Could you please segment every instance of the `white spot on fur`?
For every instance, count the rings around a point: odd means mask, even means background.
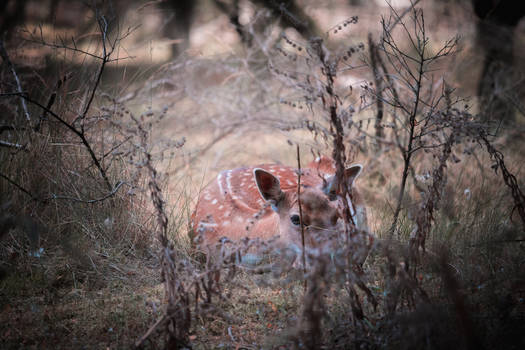
[[[227,172],[226,178],[227,188],[228,192],[232,193],[231,180],[231,176],[232,172],[233,171],[229,170]]]
[[[222,185],[222,180],[221,182],[222,176],[222,172],[218,174],[217,180],[218,184],[221,195],[224,196],[224,191]]]
[[[212,202],[213,205],[217,204],[218,200],[217,202],[217,199],[214,199]]]

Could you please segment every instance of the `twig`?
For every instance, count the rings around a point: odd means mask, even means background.
[[[95,199],[88,200],[80,198],[67,196],[58,195],[52,194],[52,196],[47,198],[38,198],[34,196],[27,190],[23,187],[5,175],[0,172],[0,177],[4,178],[8,182],[17,188],[21,191],[29,196],[34,200],[40,202],[45,202],[49,200],[61,199],[68,200],[90,204],[106,200],[106,199],[111,197],[116,194],[122,185],[127,183],[120,181],[112,191],[103,197]]]
[[[418,69],[417,76],[413,76],[415,87],[412,85],[414,96],[414,104],[409,116],[408,115],[409,128],[409,132],[406,149],[402,144],[398,145],[402,154],[404,164],[401,182],[392,224],[389,230],[389,235],[392,237],[396,228],[399,215],[401,210],[404,197],[407,178],[408,178],[411,159],[413,155],[413,150],[415,137],[415,131],[417,124],[416,118],[418,114],[418,110],[421,98],[421,91],[423,76],[425,72],[425,54],[426,42],[424,41],[421,45],[417,47],[418,51],[417,53],[418,57]],[[423,26],[421,35],[425,37],[424,27]],[[415,17],[414,22],[418,21],[417,17]],[[406,69],[410,72],[409,68]]]
[[[106,158],[106,157],[118,148],[128,141],[132,138],[132,136],[128,136],[121,142],[115,146],[113,147],[102,156],[102,159]]]
[[[14,143],[9,142],[0,140],[0,147],[14,148],[21,149],[25,149],[25,146],[20,144]]]
[[[149,180],[148,184],[152,201],[156,214],[158,228],[157,229],[157,237],[161,245],[161,250],[160,254],[162,277],[163,277],[166,297],[168,304],[165,319],[167,321],[162,323],[166,325],[167,339],[167,343],[166,348],[177,348],[186,347],[189,342],[188,336],[191,323],[191,314],[189,308],[189,293],[179,278],[176,261],[173,256],[173,244],[170,243],[168,236],[168,219],[165,208],[165,203],[162,197],[162,192],[159,184],[158,173],[153,165],[152,156],[147,147],[148,141],[148,131],[134,115],[130,112],[130,118],[136,125],[141,144],[143,150],[144,166],[148,173]],[[209,282],[213,284],[213,279],[209,277]],[[206,290],[206,285],[202,285]]]
[[[44,46],[50,47],[54,49],[63,49],[85,55],[100,60],[104,58],[94,53],[89,52],[75,47],[68,46],[64,44],[59,44],[61,45],[49,43],[42,40],[24,39],[28,42],[38,44]],[[133,59],[136,57],[134,56],[125,56],[127,57],[109,58],[107,59],[107,63],[112,63],[118,61]],[[123,37],[119,38],[123,40]]]
[[[57,81],[55,88],[53,92],[50,96],[49,98],[46,106],[47,110],[50,110],[55,102],[58,91],[61,87],[66,81],[69,78],[67,74]],[[45,120],[47,116],[47,112],[44,110],[42,114],[34,127],[34,130],[38,132],[40,129],[43,120]]]
[[[514,206],[513,211],[517,210],[520,216],[524,230],[525,232],[525,197],[518,184],[516,177],[511,173],[510,173],[506,167],[503,154],[492,146],[483,130],[481,130],[479,134],[480,143],[483,143],[485,146],[492,159],[496,161],[494,168],[496,172],[498,168],[502,170],[501,171],[502,176],[505,183],[511,190],[511,194],[513,198],[514,202]]]
[[[135,347],[137,348],[141,347],[141,346],[144,342],[158,327],[162,326],[167,322],[168,318],[166,314],[165,314],[155,322],[147,331],[142,337],[135,342]]]
[[[298,204],[299,208],[300,224],[301,230],[302,252],[302,256],[303,272],[306,277],[306,270],[305,247],[305,239],[304,228],[302,208],[300,193],[301,179],[301,171],[300,152],[299,145],[296,146],[297,151],[298,173],[297,171],[298,177],[297,186]],[[307,281],[305,278],[304,283],[304,290],[306,293],[307,287]]]
[[[4,178],[5,180],[17,188],[24,193],[28,195],[32,199],[36,201],[39,201],[38,198],[37,198],[30,193],[30,192],[20,185],[5,175],[1,173],[0,172],[0,177]]]
[[[57,195],[53,194],[52,195],[49,199],[62,199],[91,204],[102,201],[106,200],[106,199],[111,197],[117,193],[119,189],[125,182],[120,181],[115,187],[112,191],[103,197],[96,199],[87,200],[75,197]]]
[[[104,59],[102,57],[94,53],[89,52],[84,50],[62,44],[58,45],[58,44],[49,43],[43,40],[27,39],[25,39],[27,42],[37,44],[55,49],[64,49],[70,51],[79,53],[100,60]],[[113,59],[116,60],[118,59]]]
[[[383,95],[382,80],[379,75],[378,62],[378,50],[372,39],[372,35],[370,32],[368,38],[370,61],[377,95],[376,99],[377,111],[375,123],[376,135],[377,138],[383,138],[383,126],[381,125],[383,118],[383,110],[384,110],[382,93]],[[378,142],[378,147],[380,144]]]
[[[94,98],[96,92],[100,83],[101,77],[108,59],[111,52],[108,55],[107,51],[106,42],[107,37],[108,25],[107,21],[104,16],[100,16],[100,18],[98,19],[101,32],[101,37],[103,53],[100,67],[98,72],[87,103],[86,104],[83,112],[79,117],[82,121],[86,116],[90,108]]]
[[[37,106],[57,120],[63,125],[71,131],[80,138],[81,142],[83,143],[91,157],[91,158],[101,174],[107,186],[109,191],[113,191],[113,187],[110,182],[104,169],[95,154],[93,149],[90,144],[87,140],[83,131],[77,129],[51,110],[44,106],[39,102],[31,98],[24,93],[17,93],[6,93],[0,94],[0,97],[13,96],[20,96],[29,102]]]
[[[415,7],[421,0],[416,0],[410,3],[412,4],[400,14],[398,16],[396,12],[396,18],[392,24],[391,22],[387,29],[389,33],[399,22],[400,24],[401,19]],[[393,9],[392,5],[387,1],[388,6],[392,9]],[[384,39],[382,38],[381,37],[380,42]]]
[[[22,89],[20,81],[14,66],[10,60],[2,39],[0,39],[0,55],[11,71],[15,79],[17,87],[17,91],[22,94]],[[25,100],[21,97],[21,102],[24,113],[27,121],[30,122],[31,120]]]
[[[95,165],[98,169],[109,191],[113,191],[113,187],[106,173],[106,171],[95,154],[93,149],[85,137],[84,123],[82,122],[79,131],[75,126],[75,121],[69,123],[50,110],[50,108],[44,106],[38,102],[29,98],[26,94],[22,92],[19,85],[17,93],[0,94],[2,96],[17,95],[30,102],[38,106],[45,112],[51,115],[75,134],[79,137],[90,155]],[[100,83],[101,77],[108,59],[113,51],[113,47],[108,53],[107,48],[107,36],[109,24],[104,16],[99,14],[97,9],[96,15],[101,33],[101,37],[103,53],[101,64],[87,101],[82,111],[76,119],[84,120],[88,113]],[[0,40],[0,50],[4,47]],[[52,102],[51,98],[48,105]]]
[[[330,122],[330,129],[333,139],[333,156],[336,166],[336,175],[335,173],[336,182],[339,187],[337,191],[343,203],[343,216],[345,234],[349,244],[349,242],[352,231],[349,226],[355,227],[355,223],[351,213],[348,198],[352,198],[347,185],[348,183],[345,170],[346,156],[346,150],[344,142],[344,130],[342,122],[338,112],[339,98],[336,92],[335,87],[336,70],[332,65],[325,53],[325,48],[322,41],[313,41],[312,45],[321,63],[326,80],[325,87],[326,93],[328,100],[322,95],[323,106],[328,110]]]
[[[412,251],[414,258],[420,246],[425,253],[425,241],[430,232],[432,222],[434,219],[434,212],[438,207],[441,200],[443,189],[447,182],[446,173],[446,163],[452,153],[452,148],[456,139],[456,134],[460,132],[453,127],[443,147],[442,152],[439,158],[439,165],[433,170],[432,177],[432,184],[426,192],[426,199],[423,203],[423,206],[416,221],[417,225],[417,229],[414,233],[413,237],[410,237],[409,245]]]

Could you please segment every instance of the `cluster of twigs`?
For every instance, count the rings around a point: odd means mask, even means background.
[[[383,32],[378,44],[369,36],[369,62],[375,84],[363,84],[363,96],[372,98],[377,108],[375,123],[375,134],[370,133],[358,123],[352,122],[354,108],[344,104],[345,98],[337,89],[338,72],[349,69],[346,55],[331,52],[324,46],[322,38],[314,38],[306,46],[284,36],[284,45],[278,47],[278,52],[295,67],[302,60],[307,68],[304,72],[297,68],[290,70],[270,61],[270,69],[289,86],[303,93],[302,99],[284,101],[291,107],[306,105],[311,112],[317,104],[326,116],[325,120],[307,121],[308,130],[332,140],[332,149],[337,171],[336,175],[342,184],[346,184],[344,177],[344,168],[347,158],[346,144],[352,142],[347,135],[361,135],[371,139],[377,144],[377,152],[383,147],[397,149],[403,161],[398,192],[393,210],[393,216],[389,231],[390,239],[399,229],[399,219],[402,213],[408,209],[405,199],[410,187],[410,175],[421,196],[420,203],[412,216],[413,228],[405,258],[400,261],[386,243],[384,255],[387,259],[387,289],[386,308],[391,315],[400,304],[402,295],[413,308],[417,304],[414,297],[428,304],[429,298],[416,274],[420,266],[418,250],[426,251],[425,243],[431,232],[436,212],[439,208],[447,182],[447,163],[457,159],[453,152],[468,142],[475,141],[485,147],[495,163],[493,168],[501,171],[504,182],[511,189],[514,207],[523,220],[524,197],[516,178],[503,163],[503,155],[492,146],[487,131],[487,126],[480,122],[480,118],[469,114],[468,107],[458,108],[463,99],[453,97],[453,90],[448,88],[444,80],[435,81],[433,75],[434,65],[456,52],[458,37],[448,41],[437,51],[430,50],[423,12],[413,5],[401,14],[391,7],[391,17],[382,21]],[[430,185],[420,185],[414,163],[429,160],[427,155],[431,155],[430,162],[435,164],[429,173]],[[360,321],[366,319],[355,290],[350,286],[351,309],[355,320]],[[347,238],[352,236],[352,224],[347,198],[346,186],[342,185],[341,191],[344,208]],[[313,310],[305,310],[311,323],[307,323],[305,335],[320,328],[315,322],[320,316]],[[313,281],[308,280],[308,295],[313,295],[311,288],[319,287],[320,281],[331,283],[317,274]],[[409,45],[408,49],[403,47],[394,32],[397,26]],[[446,287],[454,296],[458,287],[451,282]],[[365,286],[360,289],[369,295],[369,289]],[[446,274],[442,277],[447,281],[453,280]],[[312,296],[309,301],[312,308],[315,304]],[[305,338],[305,344],[317,344]],[[317,340],[322,335],[316,333]]]
[[[495,162],[495,163],[492,167],[496,173],[499,168],[501,171],[501,175],[506,185],[510,188],[512,197],[514,202],[513,213],[516,209],[522,221],[523,228],[525,231],[525,197],[518,184],[516,177],[506,167],[503,154],[494,147],[489,140],[486,132],[482,129],[480,129],[478,137],[478,142],[485,146],[487,151]]]
[[[335,162],[336,171],[335,175],[338,186],[338,194],[343,206],[344,232],[346,239],[345,245],[348,250],[345,255],[347,258],[345,267],[347,284],[346,289],[349,295],[354,325],[364,320],[365,316],[355,285],[366,294],[375,306],[377,303],[371,292],[363,281],[361,268],[352,257],[356,252],[368,248],[354,240],[358,233],[351,211],[355,212],[355,208],[351,209],[352,198],[348,179],[345,172],[346,160],[345,133],[343,125],[343,115],[338,111],[341,103],[334,84],[337,77],[337,70],[342,57],[336,55],[334,59],[329,59],[326,54],[327,50],[324,46],[321,39],[310,41],[312,58],[319,60],[321,75],[324,79],[324,91],[319,95],[323,107],[329,115],[331,133],[333,142],[332,155]],[[318,315],[310,314],[308,318],[318,321]],[[308,293],[305,298],[312,297]],[[314,344],[310,348],[315,348]]]
[[[177,268],[177,258],[174,247],[168,237],[168,217],[166,213],[166,205],[163,199],[160,181],[157,171],[153,163],[153,158],[149,149],[150,145],[149,138],[150,133],[132,113],[128,113],[135,125],[139,136],[143,159],[142,163],[147,172],[148,181],[148,185],[157,221],[156,229],[157,233],[156,235],[160,243],[160,260],[162,268],[162,278],[164,282],[165,297],[167,304],[165,312],[162,318],[153,325],[143,337],[136,342],[135,346],[138,347],[150,336],[153,330],[162,325],[166,330],[166,348],[172,348],[177,349],[187,346],[189,331],[191,324],[191,314],[189,309],[190,303],[190,296],[180,278]]]
[[[102,208],[105,202],[110,202],[128,182],[124,177],[113,178],[110,170],[116,158],[104,150],[104,136],[100,137],[100,127],[106,119],[96,114],[96,97],[100,92],[102,79],[108,62],[115,60],[114,55],[124,35],[114,29],[119,26],[116,18],[95,6],[94,11],[98,33],[97,38],[97,50],[88,55],[96,60],[96,71],[84,85],[76,92],[82,94],[77,111],[72,113],[62,96],[78,96],[68,89],[74,74],[59,74],[59,78],[47,99],[30,84],[26,73],[20,75],[16,66],[11,60],[10,51],[15,49],[11,42],[0,39],[0,54],[3,66],[12,78],[2,82],[0,100],[3,106],[9,106],[8,111],[0,120],[0,142],[2,162],[0,169],[0,180],[7,196],[0,198],[0,205],[9,205],[11,228],[17,227],[26,232],[32,243],[30,249],[36,249],[44,227],[52,227],[54,220],[46,216],[49,210],[61,211],[64,207],[88,205],[94,208]],[[38,223],[39,230],[31,229],[25,222]],[[55,49],[69,50],[68,45],[55,44]],[[80,154],[71,151],[68,146],[79,146]],[[17,193],[22,193],[25,199],[18,199]],[[21,106],[21,113],[16,113],[17,105]],[[75,215],[70,211],[66,211],[66,215]],[[41,46],[46,43],[42,37]],[[87,51],[78,54],[87,55]]]
[[[98,156],[94,145],[90,139],[91,123],[89,115],[95,96],[98,91],[103,73],[106,65],[111,59],[122,38],[118,35],[112,40],[108,38],[110,32],[115,23],[115,19],[109,19],[96,8],[96,14],[100,35],[101,55],[90,54],[100,62],[99,68],[93,79],[93,83],[89,84],[83,104],[80,110],[72,121],[52,110],[54,104],[56,100],[57,93],[68,78],[67,75],[57,81],[55,92],[54,90],[45,105],[23,90],[14,66],[11,62],[2,42],[0,39],[0,53],[4,61],[9,67],[16,82],[17,91],[0,93],[0,98],[18,97],[23,108],[26,121],[26,125],[11,125],[1,126],[1,131],[17,130],[39,132],[42,127],[42,123],[50,116],[61,125],[78,138],[88,153],[95,167],[101,176],[108,192],[104,199],[114,194],[123,183],[119,182],[114,187],[107,174],[107,167],[103,164],[104,156]],[[9,179],[8,175],[0,174],[5,179],[20,189],[34,200],[41,201],[46,201],[50,199],[70,199],[70,196],[52,195],[48,198],[40,198],[32,194],[14,181]],[[41,112],[38,118],[31,117],[28,107],[27,102],[37,107]],[[102,199],[93,200],[77,198],[72,198],[77,201],[94,202]],[[16,148],[25,148],[28,146],[15,144]],[[13,145],[6,141],[2,141],[3,145]],[[26,142],[30,142],[31,138],[29,134]]]

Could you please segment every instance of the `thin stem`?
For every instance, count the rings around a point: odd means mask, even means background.
[[[25,93],[7,93],[5,94],[0,94],[0,96],[14,96],[14,95],[23,97],[27,101],[37,106],[50,115],[71,131],[80,138],[81,142],[86,148],[92,160],[99,171],[104,180],[109,191],[113,191],[113,187],[107,176],[106,172],[99,161],[95,154],[93,149],[90,144],[86,138],[84,133],[76,128],[72,125],[67,122],[54,112],[26,95]]]
[[[38,201],[38,198],[37,198],[30,193],[30,192],[20,185],[5,175],[1,173],[0,172],[0,177],[4,178],[5,180],[17,188],[21,191],[26,194],[32,199],[36,201]]]
[[[11,71],[15,79],[17,87],[17,90],[20,94],[22,91],[22,89],[20,81],[14,66],[10,60],[2,39],[0,39],[0,55]],[[31,120],[25,100],[21,97],[21,102],[24,113],[25,116],[27,121],[30,122]]]
[[[100,198],[87,200],[85,199],[74,197],[69,196],[57,195],[53,194],[49,199],[61,199],[84,203],[91,204],[103,201],[111,197],[117,193],[119,189],[124,183],[125,182],[120,181],[111,192],[104,196]]]
[[[392,237],[397,225],[398,219],[401,209],[405,191],[406,183],[408,177],[411,158],[413,154],[413,148],[414,136],[416,125],[416,120],[420,99],[421,85],[423,77],[425,60],[424,61],[425,45],[423,45],[419,53],[419,66],[418,75],[416,83],[415,100],[413,109],[411,114],[409,117],[409,121],[410,127],[407,148],[403,152],[404,165],[400,187],[398,196],[396,209],[395,209],[393,221],[389,233],[390,237]]]
[[[301,169],[300,152],[299,145],[297,145],[297,154],[298,170],[297,193],[298,197],[298,201],[300,221],[301,232],[302,248],[302,256],[303,272],[306,277],[306,270],[305,247],[305,239],[302,207],[300,195],[301,177]],[[304,283],[304,290],[306,293],[307,287],[307,281],[305,278]]]

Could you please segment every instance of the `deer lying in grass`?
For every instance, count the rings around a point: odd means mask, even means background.
[[[192,225],[196,238],[197,247],[201,248],[214,246],[225,238],[235,242],[245,238],[267,240],[278,236],[276,247],[298,253],[302,252],[301,218],[299,210],[297,188],[298,170],[291,167],[273,164],[222,171],[202,192],[192,217]],[[342,225],[342,201],[338,195],[337,190],[340,186],[336,183],[334,162],[331,158],[321,157],[308,164],[307,168],[301,169],[301,185],[300,196],[306,249],[321,249],[327,247],[327,241],[333,241],[334,236],[344,236]],[[358,164],[346,168],[346,174],[352,199],[349,203],[353,222],[358,230],[367,230],[366,210],[357,192],[353,186],[355,180],[362,171],[362,166]]]

